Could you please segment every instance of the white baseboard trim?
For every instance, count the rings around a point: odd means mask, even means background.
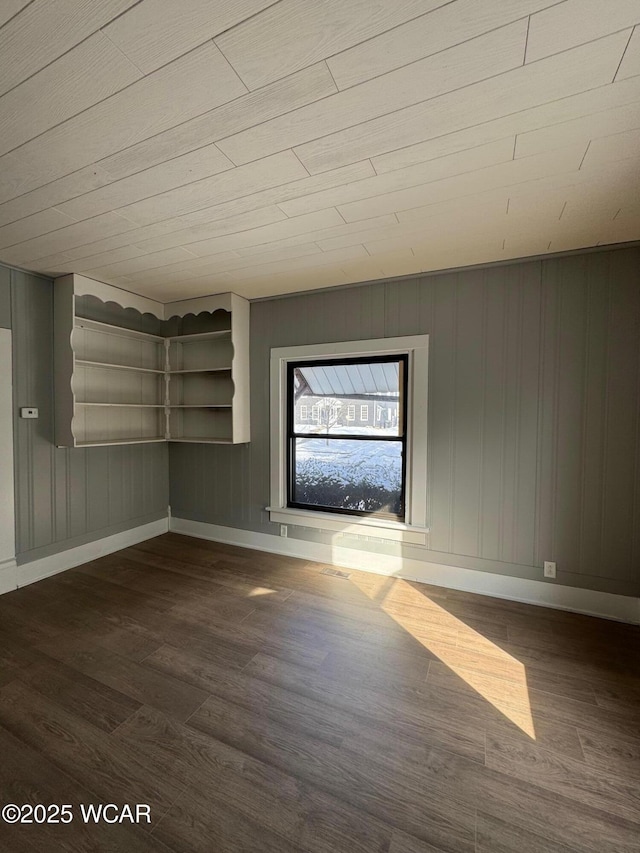
[[[17,565],[14,558],[11,558],[0,561],[0,595],[10,591],[16,589],[17,585]]]
[[[381,554],[374,556],[369,552],[295,539],[282,538],[267,534],[171,517],[170,531],[195,537],[333,565],[365,571],[503,599],[575,612],[640,625],[640,598],[626,596],[508,576],[488,572]]]
[[[82,564],[125,548],[167,532],[169,528],[169,518],[164,518],[129,529],[64,551],[17,566],[16,581],[11,588],[22,587]],[[0,592],[5,592],[9,590],[0,587]]]

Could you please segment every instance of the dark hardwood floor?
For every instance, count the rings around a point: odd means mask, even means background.
[[[346,580],[324,574],[320,565],[169,534],[0,597],[0,803],[71,804],[75,818],[71,824],[0,825],[0,851],[7,851],[262,853],[636,853],[640,850],[640,628],[352,571]],[[149,804],[151,824],[84,824],[78,807],[88,804]]]

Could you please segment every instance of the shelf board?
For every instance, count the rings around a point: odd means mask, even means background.
[[[221,372],[230,372],[232,369],[230,365],[229,367],[209,368],[186,369],[184,370],[172,370],[168,371],[169,375],[186,374],[201,374]]]
[[[156,408],[165,409],[165,404],[123,403],[97,402],[91,402],[77,401],[76,399],[75,404],[79,406],[106,407],[117,407],[140,408]]]
[[[164,343],[165,339],[164,337],[115,325],[102,322],[76,317],[74,324],[74,329],[84,329],[96,331],[101,331],[116,336],[156,342],[160,343]]]
[[[92,367],[109,369],[124,370],[143,373],[149,373],[162,375],[166,372],[161,369],[156,369],[117,364],[76,359],[75,364],[81,367]]]
[[[168,439],[169,442],[190,443],[202,443],[225,444],[233,444],[231,438],[227,438],[223,439],[219,438],[203,437],[174,437],[170,436]]]
[[[156,443],[165,442],[168,440],[164,437],[133,438],[129,439],[124,438],[120,439],[83,441],[76,442],[75,446],[78,447],[105,446],[150,443]]]
[[[227,330],[216,331],[173,336],[169,336],[167,340],[180,343],[187,343],[191,341],[213,339],[218,337],[231,336],[231,329]]]
[[[180,409],[187,408],[210,409],[232,409],[232,404],[169,404],[121,403],[76,401],[76,405],[81,406],[106,407],[148,408],[161,408]]]

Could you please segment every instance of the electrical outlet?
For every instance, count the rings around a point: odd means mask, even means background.
[[[36,419],[40,416],[37,408],[29,407],[22,407],[20,410],[20,417],[27,419]]]
[[[548,578],[556,578],[556,562],[548,561],[544,561],[544,576]]]
[[[281,524],[280,527],[280,536],[286,538],[288,535],[288,530],[287,525]]]

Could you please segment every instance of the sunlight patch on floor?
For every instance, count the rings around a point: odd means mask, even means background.
[[[458,690],[453,673],[532,740],[536,739],[524,665],[493,641],[452,614],[427,594],[416,589],[408,582],[398,578],[380,577],[374,580],[354,573],[350,579],[353,584],[420,644],[438,657],[451,673],[441,674],[440,683]]]

